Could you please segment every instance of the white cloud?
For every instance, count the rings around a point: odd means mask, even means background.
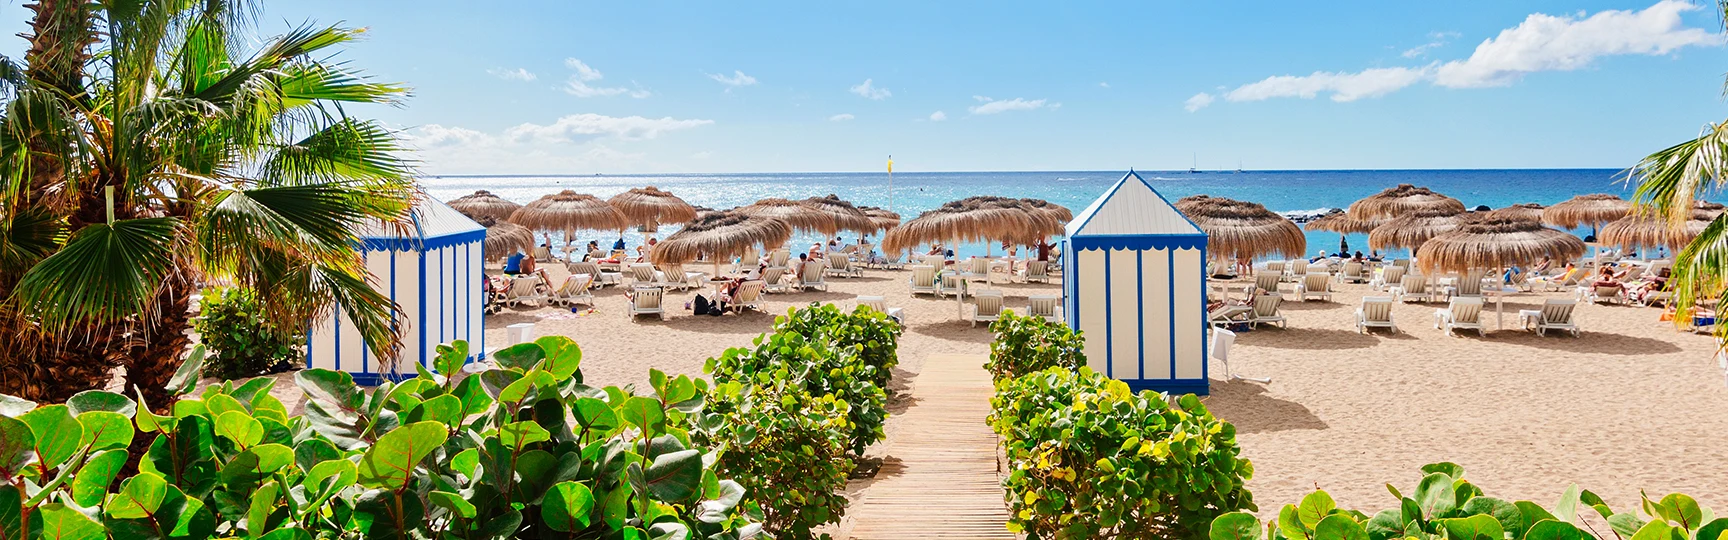
[[[728,76],[724,74],[708,74],[708,77],[716,81],[731,87],[748,86],[757,84],[757,79],[744,73],[740,70],[735,70],[733,76]]]
[[[1683,0],[1662,0],[1643,10],[1608,10],[1587,16],[1582,12],[1564,17],[1533,13],[1517,26],[1503,30],[1495,37],[1484,40],[1467,59],[1432,63],[1426,66],[1373,68],[1357,72],[1317,72],[1303,76],[1274,76],[1221,93],[1227,101],[1255,101],[1285,97],[1311,99],[1327,93],[1333,101],[1344,102],[1383,96],[1423,81],[1446,88],[1475,88],[1510,85],[1526,74],[1548,71],[1569,71],[1589,67],[1599,57],[1622,55],[1665,55],[1689,46],[1722,46],[1725,36],[1699,28],[1684,27],[1680,14],[1702,8]],[[1433,42],[1404,52],[1406,57],[1424,56],[1432,49],[1460,36],[1453,31],[1430,34]],[[1186,106],[1192,111],[1212,103],[1209,94],[1203,93],[1187,100]]]
[[[1239,87],[1224,94],[1225,99],[1233,102],[1262,100],[1281,97],[1296,97],[1311,99],[1322,93],[1329,93],[1333,101],[1346,102],[1368,97],[1379,97],[1403,88],[1420,81],[1429,74],[1428,68],[1413,68],[1396,67],[1370,69],[1355,73],[1316,72],[1306,76],[1275,76]]]
[[[855,117],[854,115],[847,113],[841,113],[829,117],[829,121],[837,122],[853,120]]]
[[[598,97],[606,97],[624,95],[639,99],[651,96],[651,92],[632,82],[635,88],[597,86],[588,84],[603,79],[604,75],[598,70],[575,58],[566,58],[564,63],[567,68],[576,71],[566,81],[562,89],[566,93],[579,98]]]
[[[497,68],[487,69],[487,73],[496,77],[507,80],[528,81],[533,81],[537,79],[537,75],[523,68],[509,69]]]
[[[1210,94],[1205,92],[1201,92],[1191,97],[1183,103],[1185,108],[1188,112],[1194,112],[1211,104],[1216,98]]]
[[[1405,58],[1416,58],[1424,56],[1431,50],[1449,44],[1451,40],[1461,37],[1461,33],[1448,31],[1446,32],[1433,32],[1429,34],[1431,40],[1427,43],[1405,50],[1400,55]]]
[[[604,77],[602,73],[576,58],[566,58],[564,61],[565,66],[577,72],[571,78],[582,81],[594,81],[602,79]]]
[[[1102,82],[1098,83],[1101,88],[1110,88],[1110,85],[1106,82]]]
[[[863,83],[850,87],[850,92],[872,100],[883,100],[892,96],[891,90],[884,88],[880,88],[874,87],[872,79],[867,78]]]
[[[486,141],[488,135],[472,129],[453,126],[444,126],[437,124],[429,124],[421,127],[417,130],[409,131],[408,136],[413,144],[421,148],[440,148],[478,144]]]
[[[983,104],[967,108],[971,113],[977,115],[995,114],[1010,111],[1042,109],[1046,103],[1046,99],[1028,100],[1017,98],[1005,100],[996,100],[983,96],[974,96],[974,99]],[[1061,106],[1057,104],[1052,108]]]
[[[942,111],[938,110],[929,115],[928,120],[936,122],[945,121],[947,118],[946,114]]]
[[[575,141],[607,136],[627,141],[655,138],[667,132],[682,130],[713,124],[713,120],[699,119],[676,119],[669,117],[653,119],[640,116],[614,117],[590,113],[563,116],[549,125],[524,123],[505,130],[505,137],[514,142],[543,142],[554,143]]]
[[[1516,27],[1501,31],[1497,37],[1484,40],[1468,59],[1449,62],[1439,67],[1434,82],[1440,86],[1462,88],[1508,85],[1524,74],[1542,71],[1568,71],[1587,67],[1598,57],[1616,55],[1662,55],[1687,46],[1721,45],[1723,36],[1698,28],[1685,28],[1679,14],[1701,7],[1681,0],[1663,0],[1641,11],[1619,10],[1602,11],[1588,17],[1532,14]]]

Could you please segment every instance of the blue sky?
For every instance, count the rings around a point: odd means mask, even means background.
[[[425,172],[437,174],[838,171],[876,171],[892,153],[899,171],[1185,169],[1197,154],[1201,168],[1289,169],[1380,168],[1622,167],[1724,118],[1722,74],[1728,70],[1720,24],[1712,10],[1674,0],[1487,2],[1131,2],[1109,3],[937,2],[806,3],[802,2],[510,2],[297,0],[268,3],[259,26],[269,35],[308,21],[368,27],[368,38],[340,55],[381,80],[406,82],[416,93],[403,107],[361,109],[412,136]],[[12,0],[0,6],[0,52],[16,58],[27,12]]]

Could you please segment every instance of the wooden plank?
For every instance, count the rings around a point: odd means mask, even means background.
[[[914,383],[915,404],[902,414],[894,437],[889,440],[885,454],[899,461],[879,472],[880,479],[863,491],[858,502],[847,512],[855,521],[851,537],[857,539],[951,538],[1016,539],[1005,527],[1008,517],[997,471],[996,437],[985,423],[993,388],[989,375],[982,368],[984,357],[967,355],[933,355],[927,361]]]

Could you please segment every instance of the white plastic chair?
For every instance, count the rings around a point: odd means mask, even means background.
[[[1230,352],[1236,337],[1236,333],[1220,328],[1213,328],[1209,354],[1211,358],[1220,362],[1224,367],[1228,380],[1246,380],[1269,384],[1271,378],[1254,378],[1237,375],[1231,368],[1229,360]]]
[[[761,276],[761,280],[764,284],[764,291],[772,293],[780,293],[789,292],[789,285],[783,281],[786,269],[782,267],[769,267],[764,269]]]
[[[1339,275],[1340,282],[1357,283],[1363,283],[1369,280],[1367,269],[1361,262],[1351,261],[1344,264],[1343,268]]]
[[[580,303],[592,306],[594,302],[594,297],[590,291],[596,281],[593,274],[574,274],[566,278],[559,288],[552,292],[550,301],[557,304],[570,305]]]
[[[1028,298],[1027,315],[1031,317],[1041,317],[1047,321],[1059,323],[1063,321],[1063,316],[1061,312],[1061,297],[1049,295],[1033,295]]]
[[[1541,310],[1526,310],[1519,313],[1520,323],[1528,330],[1533,330],[1543,337],[1548,330],[1569,331],[1575,337],[1579,336],[1581,331],[1574,321],[1574,314],[1576,302],[1572,300],[1551,298],[1545,301]]]
[[[1328,274],[1318,272],[1306,274],[1303,281],[1296,286],[1300,301],[1306,302],[1310,297],[1314,297],[1325,300],[1330,301],[1332,297],[1330,286],[1331,280]]]
[[[993,322],[999,318],[1003,307],[1003,296],[1000,290],[980,290],[973,294],[973,313],[971,320],[974,327],[980,322]]]
[[[1406,274],[1398,286],[1389,288],[1393,297],[1405,302],[1410,302],[1414,301],[1427,302],[1432,299],[1432,295],[1428,290],[1428,284],[1425,276],[1420,275]]]
[[[517,306],[523,303],[532,303],[539,304],[545,300],[545,296],[539,292],[537,287],[541,280],[537,275],[520,275],[512,278],[507,289],[503,302],[512,306]]]
[[[903,310],[900,308],[893,308],[887,307],[885,297],[881,296],[857,296],[858,305],[867,307],[877,312],[885,314],[894,321],[903,323]]]
[[[1388,266],[1370,281],[1370,288],[1377,291],[1381,291],[1385,290],[1389,287],[1399,284],[1406,273],[1406,268],[1398,266]]]
[[[628,315],[633,319],[641,315],[655,315],[664,320],[663,298],[664,294],[664,288],[656,286],[637,286],[631,291]]]
[[[1454,330],[1476,330],[1480,336],[1485,337],[1485,329],[1479,320],[1484,304],[1483,298],[1479,296],[1460,296],[1452,298],[1447,308],[1437,309],[1435,313],[1435,327],[1444,330],[1445,334],[1449,336],[1454,335]]]
[[[1050,278],[1048,261],[1032,260],[1027,260],[1025,269],[1021,272],[1023,281],[1030,283],[1035,281],[1049,284]]]
[[[1364,297],[1360,306],[1356,312],[1356,324],[1359,332],[1366,333],[1369,328],[1387,328],[1396,333],[1397,329],[1392,317],[1391,309],[1393,300],[1388,295],[1378,297]]]
[[[740,284],[738,289],[732,300],[731,309],[740,312],[747,308],[763,311],[762,296],[766,286],[765,282],[761,280],[748,280]]]
[[[816,289],[824,291],[828,291],[825,279],[825,265],[824,261],[812,260],[804,263],[803,269],[799,274],[799,282],[796,286],[802,290]]]
[[[845,253],[837,252],[829,252],[826,257],[828,263],[825,272],[831,274],[843,277],[857,277],[862,276],[862,271],[854,265],[849,255]]]
[[[1277,271],[1269,269],[1255,272],[1255,287],[1267,293],[1275,293],[1279,292],[1279,288],[1278,284],[1281,278],[1281,274]]]
[[[928,294],[935,295],[940,294],[936,282],[936,271],[933,266],[925,265],[916,265],[911,267],[912,274],[908,282],[911,295]]]
[[[1263,324],[1275,324],[1281,327],[1286,327],[1286,319],[1281,314],[1279,308],[1283,299],[1281,295],[1275,292],[1261,294],[1255,298],[1251,318],[1247,321],[1256,326]]]

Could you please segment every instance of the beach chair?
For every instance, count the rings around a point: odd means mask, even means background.
[[[967,281],[962,273],[956,272],[943,272],[938,274],[937,289],[937,294],[944,297],[953,295],[962,296],[966,296],[967,286]]]
[[[1279,310],[1283,297],[1275,292],[1262,294],[1255,298],[1248,322],[1256,327],[1262,324],[1275,324],[1281,327],[1285,327],[1287,323]]]
[[[1478,271],[1473,270],[1460,277],[1454,285],[1447,287],[1445,291],[1447,298],[1460,297],[1482,297],[1482,285],[1483,275]]]
[[[1301,282],[1305,280],[1310,271],[1307,259],[1295,259],[1290,261],[1286,267],[1285,274],[1285,281],[1292,282]]]
[[[1651,262],[1646,272],[1651,275],[1660,275],[1661,270],[1671,268],[1672,264],[1672,260],[1668,259],[1658,259]]]
[[[1282,275],[1269,269],[1256,272],[1254,286],[1259,289],[1268,293],[1275,293],[1279,292],[1279,288],[1278,284]]]
[[[1632,265],[1620,276],[1616,279],[1624,283],[1630,283],[1635,281],[1645,273],[1645,267],[1642,266]]]
[[[1640,302],[1644,307],[1653,307],[1655,304],[1660,303],[1666,306],[1672,303],[1672,291],[1661,290],[1659,291],[1652,291],[1646,292]]]
[[[1235,333],[1225,329],[1212,327],[1211,344],[1209,348],[1209,354],[1212,359],[1220,362],[1224,367],[1227,380],[1246,380],[1264,383],[1269,383],[1272,379],[1246,377],[1235,374],[1231,368],[1229,360],[1231,350],[1236,337]]]
[[[1029,260],[1025,262],[1025,267],[1021,272],[1022,281],[1029,283],[1035,281],[1049,284],[1050,280],[1048,261],[1033,260]]]
[[[999,290],[980,290],[973,294],[973,313],[971,317],[972,324],[975,328],[978,322],[994,322],[999,318],[1003,305],[1003,293]]]
[[[1426,302],[1431,301],[1432,295],[1428,290],[1428,285],[1426,276],[1406,274],[1398,285],[1388,289],[1392,296],[1404,302],[1411,302],[1415,301]]]
[[[1577,286],[1580,280],[1586,273],[1581,268],[1568,272],[1561,270],[1562,274],[1554,276],[1539,276],[1529,279],[1532,288],[1539,285],[1544,289],[1550,291],[1559,291],[1569,287]]]
[[[1540,336],[1545,336],[1545,332],[1550,330],[1569,331],[1575,337],[1579,336],[1581,330],[1575,323],[1574,319],[1575,301],[1566,299],[1551,299],[1546,300],[1540,310],[1523,310],[1519,312],[1519,322],[1527,330],[1533,330]]]
[[[787,267],[790,256],[790,251],[785,249],[778,249],[770,252],[768,267],[779,267],[783,268]]]
[[[1460,296],[1451,299],[1448,307],[1435,310],[1435,328],[1443,329],[1448,336],[1454,335],[1454,330],[1464,329],[1477,331],[1481,337],[1485,337],[1485,330],[1480,321],[1484,301],[1482,297]]]
[[[896,270],[904,268],[903,255],[902,251],[897,251],[891,254],[884,254],[883,258],[879,261],[878,266],[884,269],[891,270]]]
[[[1624,286],[1595,286],[1588,289],[1586,293],[1588,300],[1595,303],[1606,303],[1625,304],[1627,300]]]
[[[1389,296],[1377,296],[1375,297],[1363,297],[1361,305],[1356,311],[1356,325],[1359,332],[1366,333],[1369,328],[1388,328],[1394,332],[1398,331],[1391,315],[1391,310],[1393,299]]]
[[[1226,304],[1208,312],[1208,324],[1215,326],[1226,326],[1231,324],[1250,321],[1252,317],[1248,316],[1255,310],[1251,306]]]
[[[1410,260],[1405,258],[1400,258],[1392,261],[1391,266],[1403,268],[1408,272],[1410,265]]]
[[[553,260],[553,257],[550,248],[546,246],[538,246],[533,249],[533,257],[539,262],[549,262]]]
[[[595,276],[591,274],[574,274],[567,277],[561,285],[551,293],[549,300],[553,304],[570,305],[580,303],[592,306],[594,302],[594,297],[590,291],[595,282]]]
[[[1285,271],[1287,265],[1286,261],[1268,261],[1265,266],[1265,270],[1282,276]]]
[[[745,249],[744,253],[739,258],[734,266],[734,273],[740,274],[744,273],[747,268],[753,268],[761,262],[761,256],[756,246],[752,245]]]
[[[1361,262],[1351,261],[1344,264],[1342,270],[1338,276],[1340,283],[1364,283],[1369,281],[1370,276],[1365,266]]]
[[[825,263],[817,260],[805,261],[802,271],[799,274],[799,281],[796,286],[801,290],[817,289],[826,292],[828,289],[825,280]]]
[[[1315,272],[1305,275],[1303,281],[1297,285],[1297,292],[1300,300],[1306,302],[1310,297],[1314,297],[1329,301],[1332,297],[1330,286],[1331,280],[1328,274]]]
[[[789,285],[783,281],[786,269],[782,267],[769,267],[763,270],[760,280],[764,283],[764,291],[772,293],[780,293],[789,292]]]
[[[688,290],[694,288],[702,288],[706,273],[685,271],[681,264],[668,264],[661,267],[659,279],[662,286],[676,287],[682,290]]]
[[[532,303],[539,304],[545,301],[545,296],[538,290],[541,280],[537,275],[520,275],[512,278],[505,292],[503,303],[512,306],[516,306],[526,303]]]
[[[974,281],[988,283],[992,281],[990,273],[990,259],[977,257],[973,257],[966,261],[965,269],[961,274],[966,281],[970,282]]]
[[[622,283],[622,273],[603,271],[597,263],[591,262],[573,262],[566,264],[566,268],[572,275],[583,274],[594,276],[593,288],[599,288],[608,285],[616,285]]]
[[[1034,295],[1028,297],[1027,317],[1039,317],[1049,322],[1058,323],[1063,321],[1061,310],[1061,297],[1050,295]]]
[[[1397,266],[1390,266],[1383,269],[1370,283],[1370,289],[1378,291],[1382,291],[1393,285],[1399,284],[1406,273],[1406,268]]]
[[[858,296],[857,301],[859,306],[863,306],[875,311],[886,315],[895,322],[903,324],[903,310],[900,308],[891,308],[886,306],[886,299],[882,296]]]
[[[736,312],[741,312],[748,308],[763,311],[762,297],[767,284],[761,280],[749,280],[741,283],[728,308]]]
[[[843,277],[862,277],[862,270],[855,265],[849,255],[845,253],[835,252],[829,252],[826,257],[829,264],[824,272]]]
[[[939,295],[937,284],[935,267],[927,265],[916,265],[911,267],[912,274],[908,281],[910,291],[912,295],[926,294]]]
[[[633,319],[641,315],[655,315],[664,320],[663,298],[664,294],[664,288],[656,286],[635,286],[629,296],[628,316]]]
[[[857,250],[851,253],[853,260],[861,264],[865,262],[865,261],[874,250],[875,246],[867,243],[857,244]]]
[[[632,281],[632,286],[661,286],[660,277],[652,265],[645,263],[634,263],[629,266],[626,274]]]

